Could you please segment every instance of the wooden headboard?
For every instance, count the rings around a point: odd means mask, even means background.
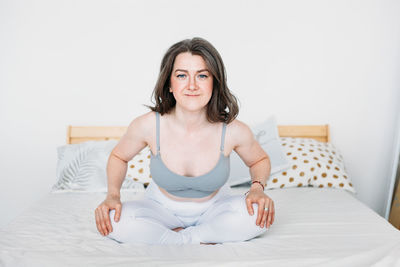
[[[111,139],[119,140],[123,135],[127,129],[127,127],[115,126],[68,126],[67,133],[67,144],[74,144],[83,142],[91,140],[113,140]],[[330,142],[329,125],[287,125],[285,126],[278,126],[279,134],[282,137],[291,137],[312,138],[322,142]]]

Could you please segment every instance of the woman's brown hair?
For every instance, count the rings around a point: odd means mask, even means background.
[[[207,106],[207,120],[210,122],[223,122],[230,123],[237,117],[239,110],[237,99],[230,91],[227,86],[226,73],[224,65],[221,56],[211,43],[199,37],[187,39],[174,44],[168,49],[161,62],[160,71],[157,82],[153,91],[152,96],[156,102],[154,107],[148,106],[152,111],[158,112],[162,115],[171,111],[176,104],[176,101],[172,93],[169,92],[171,74],[176,56],[181,53],[188,52],[192,54],[201,56],[205,61],[207,66],[213,77],[213,90],[211,98]]]

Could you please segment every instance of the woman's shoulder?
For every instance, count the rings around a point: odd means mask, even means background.
[[[148,111],[150,112],[147,112],[134,118],[133,119],[130,124],[146,124],[151,120],[155,120],[156,114],[156,112],[152,111]]]
[[[155,126],[156,113],[154,111],[150,111],[145,113],[134,118],[130,123],[128,127],[128,132],[129,132],[133,131],[142,133],[143,135],[147,135],[152,132]]]
[[[234,119],[233,121],[228,124],[227,125],[227,129],[231,129],[229,130],[236,132],[251,131],[249,126],[245,123],[242,121],[238,119]]]
[[[250,128],[247,124],[242,121],[238,119],[234,119],[233,121],[228,124],[227,125],[227,133],[230,137],[233,142],[236,143],[240,143],[242,139],[252,138],[253,134]]]

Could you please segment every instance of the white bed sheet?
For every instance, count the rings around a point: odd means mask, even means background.
[[[352,194],[342,190],[314,188],[291,188],[265,191],[275,201],[276,215],[274,225],[262,236],[245,242],[210,245],[158,246],[121,244],[100,235],[97,231],[94,218],[94,210],[105,197],[105,193],[50,193],[7,226],[0,231],[0,266],[188,266],[302,266],[400,266],[400,232],[372,210],[356,199]],[[122,201],[130,200],[142,197],[143,193],[126,193],[122,192]],[[233,188],[233,193],[242,194],[248,188]]]

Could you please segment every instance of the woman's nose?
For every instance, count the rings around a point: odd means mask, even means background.
[[[196,88],[196,84],[195,77],[190,77],[189,80],[189,89],[191,90],[195,90]]]

